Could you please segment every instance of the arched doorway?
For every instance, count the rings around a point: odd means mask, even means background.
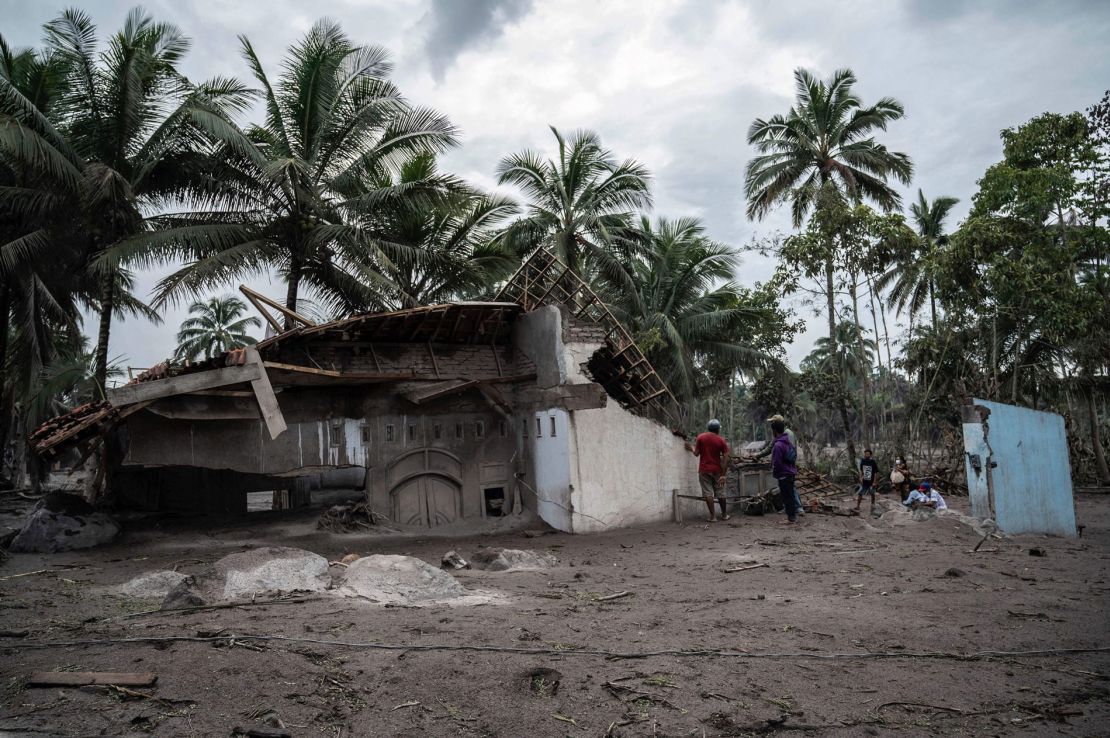
[[[411,451],[399,457],[390,465],[389,474],[391,493],[392,519],[404,525],[432,527],[449,524],[462,517],[462,504],[461,461],[453,455],[440,449],[427,448]]]

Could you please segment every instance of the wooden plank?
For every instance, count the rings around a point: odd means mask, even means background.
[[[401,395],[414,404],[419,405],[464,391],[479,384],[479,380],[454,380],[440,383],[427,388],[421,388],[404,392]]]
[[[226,367],[127,385],[107,390],[107,398],[112,405],[117,407],[155,399],[254,381],[261,375],[261,366],[247,365]]]
[[[261,294],[241,284],[240,291],[258,308],[257,300],[277,310],[283,315],[292,320],[298,321],[308,327],[315,327],[316,324],[307,318],[281,304],[276,301]],[[268,317],[268,312],[258,309]]]
[[[246,350],[247,364],[256,368],[260,375],[250,383],[272,440],[288,429],[272,387],[263,362],[256,349],[249,346]]]
[[[32,672],[28,681],[28,686],[68,686],[109,685],[133,687],[146,687],[153,686],[157,680],[157,675],[153,673],[80,672]]]

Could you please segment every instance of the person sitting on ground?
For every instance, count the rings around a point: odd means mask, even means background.
[[[784,524],[795,524],[797,520],[798,507],[795,486],[795,478],[797,474],[796,462],[797,456],[796,449],[785,431],[785,422],[778,420],[771,423],[772,430],[775,435],[775,439],[772,451],[772,474],[778,482],[781,499],[786,511],[787,519]]]
[[[716,522],[713,498],[716,497],[721,509],[721,520],[728,520],[724,486],[725,471],[728,467],[730,450],[726,441],[719,435],[721,426],[719,420],[713,419],[708,422],[707,431],[698,435],[692,448],[687,442],[686,448],[699,458],[698,470],[700,487],[709,512],[708,522]]]
[[[923,482],[919,488],[925,499],[920,503],[924,507],[928,507],[938,511],[947,509],[947,505],[940,493],[928,482]]]
[[[877,477],[878,469],[878,464],[872,457],[872,449],[865,449],[863,458],[860,462],[859,469],[859,485],[856,503],[855,510],[859,510],[864,495],[870,494],[870,511],[874,513],[875,493],[874,483]]]
[[[773,429],[774,423],[779,422],[783,423],[784,431],[789,438],[789,442],[795,449],[796,455],[797,443],[795,433],[786,425],[784,417],[780,414],[775,414],[767,419],[767,422],[772,425],[772,437],[759,452],[746,457],[751,460],[758,460],[771,455],[774,447],[775,439]],[[805,515],[799,494],[795,488],[794,498],[798,515]]]

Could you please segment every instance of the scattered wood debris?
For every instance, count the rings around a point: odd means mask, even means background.
[[[318,529],[340,533],[347,532],[355,532],[373,528],[387,518],[370,507],[369,499],[365,496],[356,501],[332,506],[322,514],[317,524]]]

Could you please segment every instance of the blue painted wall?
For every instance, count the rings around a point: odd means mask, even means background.
[[[991,470],[995,521],[1006,534],[1040,533],[1074,537],[1076,533],[1075,512],[1069,460],[1063,418],[1056,414],[976,399],[974,404],[990,409],[984,443],[965,422],[965,445],[968,452],[981,454],[989,446],[989,458],[984,455],[984,473],[992,460],[998,465]],[[981,496],[982,478],[977,478],[965,454],[970,489],[975,489]]]

